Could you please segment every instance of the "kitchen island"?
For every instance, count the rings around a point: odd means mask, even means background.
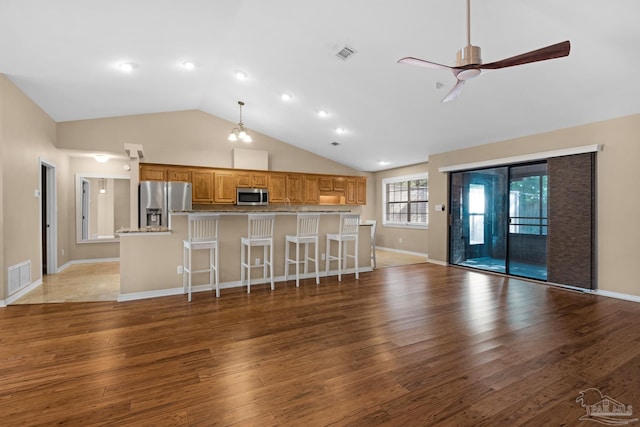
[[[182,283],[183,242],[188,236],[187,212],[171,212],[169,218],[169,227],[161,232],[142,229],[120,232],[120,294],[118,300],[123,301],[179,294],[184,292]],[[247,235],[247,215],[261,210],[236,210],[209,211],[220,216],[218,240],[219,250],[219,267],[220,289],[240,287],[240,257],[241,249],[240,238]],[[283,286],[285,258],[285,234],[295,235],[297,211],[265,210],[263,211],[276,214],[274,229],[273,266],[277,292],[279,287]],[[332,261],[328,275],[325,269],[325,262],[322,256],[326,251],[326,234],[338,232],[340,213],[345,211],[327,210],[317,210],[321,215],[319,230],[319,250],[321,257],[319,268],[321,277],[337,275],[337,265]],[[372,271],[370,253],[371,244],[370,227],[364,224],[360,227],[359,238],[359,273]],[[211,286],[200,284],[208,282],[208,274],[194,275],[193,292],[204,291],[211,291]],[[252,277],[252,291],[269,290],[266,280],[261,279],[261,272],[256,272]],[[208,257],[206,251],[198,251],[193,253],[194,270],[199,265],[206,265]],[[354,273],[353,265],[349,264],[343,275]],[[308,283],[300,286],[316,286],[314,280]],[[295,287],[295,280],[289,280],[288,284]],[[312,262],[309,271],[314,271]],[[312,273],[308,277],[316,277]],[[295,267],[291,267],[292,274]],[[260,257],[262,252],[258,251]]]

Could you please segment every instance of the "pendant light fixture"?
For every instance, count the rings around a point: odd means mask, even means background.
[[[238,101],[240,112],[240,120],[238,124],[238,127],[234,127],[229,136],[227,140],[234,142],[240,140],[246,143],[251,143],[253,138],[248,134],[247,130],[242,122],[242,108],[244,105],[244,101]]]

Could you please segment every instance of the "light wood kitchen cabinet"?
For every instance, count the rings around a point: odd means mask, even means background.
[[[349,204],[356,204],[357,202],[356,187],[356,180],[351,178],[347,179],[346,180],[346,190],[345,195],[346,203]]]
[[[324,192],[333,191],[333,178],[331,177],[321,176],[323,177],[319,177],[319,190]]]
[[[177,167],[179,168],[174,167],[170,168],[167,168],[165,176],[167,181],[192,182],[191,175],[191,170],[187,168]]]
[[[214,191],[214,202],[222,204],[234,204],[236,200],[236,192],[237,182],[236,173],[230,172],[216,171],[214,175],[214,180],[215,184]]]
[[[210,170],[191,170],[192,188],[192,202],[195,204],[210,204],[214,203],[214,172]]]
[[[366,178],[359,178],[356,182],[356,203],[360,205],[365,205],[366,203],[367,197],[366,182]]]
[[[269,179],[269,183],[268,187],[269,191],[269,203],[274,203],[278,204],[285,203],[285,199],[287,198],[286,185],[286,176],[283,174],[270,174]]]
[[[347,179],[343,177],[335,177],[332,179],[332,183],[333,191],[342,192],[346,191],[346,187]]]
[[[286,178],[287,197],[291,204],[300,204],[304,203],[304,176],[301,174],[289,174]]]
[[[268,188],[268,175],[265,173],[241,172],[236,173],[237,179],[237,187],[254,188]]]
[[[319,179],[319,191],[326,193],[344,193],[346,189],[346,178],[339,176],[320,176]]]
[[[361,205],[366,204],[366,178],[346,178],[346,192],[345,196],[346,204],[356,204]]]
[[[153,181],[170,181],[191,182],[191,171],[189,167],[173,166],[169,166],[150,164],[140,164],[140,181],[152,180]]]
[[[320,194],[319,179],[321,179],[317,177],[307,176],[304,179],[304,189],[305,187],[304,195],[304,199],[305,203],[310,204],[315,204],[319,203],[320,199]]]
[[[165,174],[166,168],[161,166],[156,165],[140,164],[139,175],[139,181],[165,181]]]
[[[336,205],[343,204],[362,205],[366,204],[366,177],[296,173],[292,172],[272,172],[253,170],[222,169],[203,167],[142,163],[139,170],[140,180],[192,182],[192,203],[197,204],[236,204],[236,187],[257,188],[267,188],[269,192],[269,202],[275,204],[317,204]]]

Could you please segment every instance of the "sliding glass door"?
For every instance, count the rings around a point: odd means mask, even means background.
[[[507,273],[506,217],[508,198],[505,190],[508,185],[508,168],[501,167],[474,171],[453,173],[451,177],[451,207],[452,219],[450,233],[450,263],[503,273]]]
[[[548,181],[547,162],[529,165],[510,167],[509,193],[508,274],[543,280],[547,280],[547,231]]]
[[[502,273],[543,280],[547,278],[546,258],[548,174],[546,162],[527,165],[503,167],[451,173],[451,195],[450,262],[454,264]]]

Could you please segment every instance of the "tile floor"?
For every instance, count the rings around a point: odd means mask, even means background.
[[[33,304],[73,302],[108,301],[116,301],[119,294],[120,279],[119,272],[119,262],[75,264],[54,275],[44,275],[42,285],[17,300],[12,304]],[[377,268],[384,268],[394,266],[426,262],[426,258],[378,249],[376,253],[377,261]]]

